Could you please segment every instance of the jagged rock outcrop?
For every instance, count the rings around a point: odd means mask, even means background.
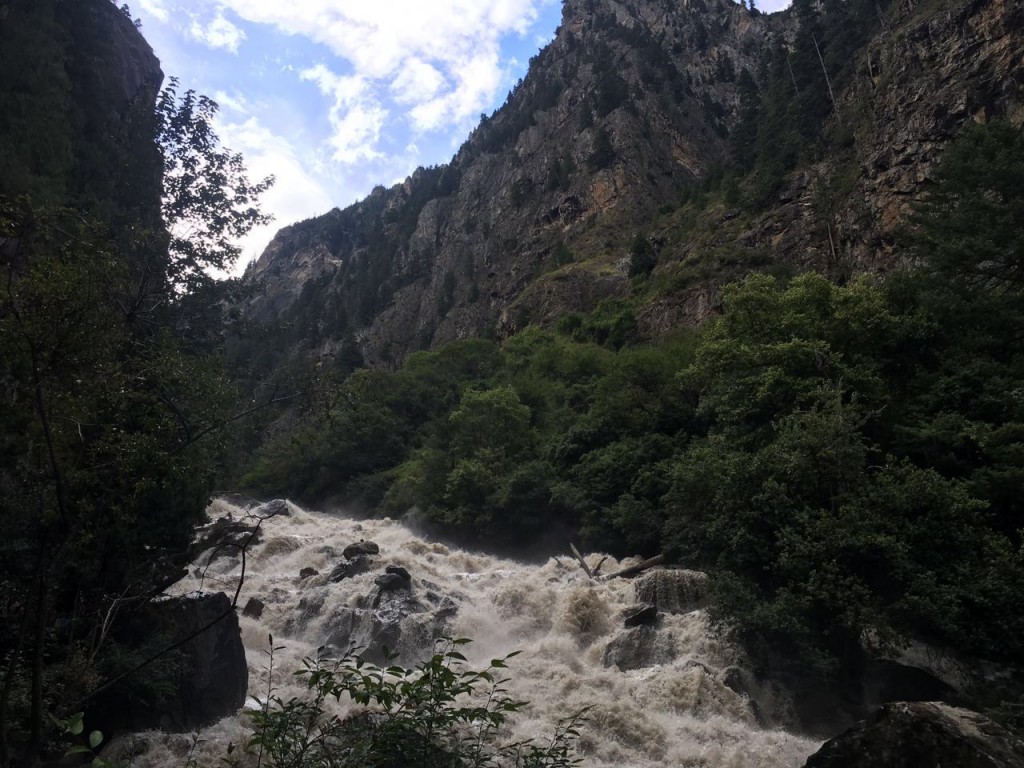
[[[660,569],[651,571],[636,579],[634,583],[634,593],[638,602],[654,605],[660,611],[671,613],[684,613],[704,607],[707,602],[707,575],[701,572],[683,569]]]
[[[757,227],[742,236],[745,246],[771,248],[796,267],[846,273],[885,266],[900,227],[906,223],[913,202],[929,189],[932,170],[956,132],[967,123],[1007,118],[1020,125],[1024,118],[1024,6],[1004,0],[971,0],[945,3],[928,13],[912,3],[898,6],[890,21],[871,39],[858,58],[856,77],[838,99],[844,115],[855,115],[855,121],[846,126],[856,144],[856,162],[838,161],[827,157],[796,173]]]
[[[303,331],[323,352],[339,354],[355,345],[369,364],[388,365],[414,350],[492,331],[511,333],[528,321],[549,321],[572,309],[587,310],[603,298],[625,294],[628,288],[628,259],[622,247],[662,203],[672,199],[726,156],[727,124],[738,103],[736,77],[743,69],[756,70],[770,31],[785,26],[782,17],[755,15],[729,0],[697,0],[686,5],[666,0],[567,0],[556,38],[533,60],[528,74],[500,111],[482,121],[448,166],[419,170],[393,189],[377,188],[360,204],[282,229],[244,279],[258,292],[247,313],[254,322],[278,322]]]
[[[806,762],[805,768],[874,768],[881,765],[890,768],[917,768],[921,766],[956,766],[960,768],[1024,768],[1024,742],[1000,726],[978,713],[936,702],[907,703],[899,702],[883,706],[870,717],[844,733],[830,740]]]
[[[647,233],[667,274],[659,290],[646,293],[635,315],[640,333],[656,335],[681,324],[696,324],[716,311],[722,283],[769,264],[788,271],[819,269],[838,276],[889,266],[895,235],[908,216],[910,202],[928,188],[930,170],[955,132],[968,121],[1005,117],[1024,121],[1024,15],[1020,3],[1001,0],[880,5],[875,32],[852,58],[851,73],[838,93],[822,147],[808,155],[757,216],[730,209],[705,212],[695,230],[660,212],[677,209],[680,193],[726,160],[740,105],[738,79],[743,70],[756,73],[776,40],[794,40],[797,21],[790,11],[764,16],[727,0],[565,0],[562,25],[502,109],[483,121],[448,165],[418,171],[393,189],[378,188],[356,205],[283,229],[244,277],[256,296],[246,307],[250,322],[280,329],[282,350],[299,338],[322,357],[393,366],[412,351],[464,337],[511,334],[532,322],[551,324],[570,311],[591,311],[602,299],[631,296],[629,243],[641,229]]]

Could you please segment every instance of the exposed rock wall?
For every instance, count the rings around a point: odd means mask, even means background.
[[[1024,4],[1010,0],[970,0],[966,2],[899,4],[890,23],[871,40],[858,58],[856,78],[839,98],[843,114],[850,116],[857,157],[852,165],[826,158],[797,174],[745,244],[770,248],[796,267],[844,272],[883,269],[889,265],[897,233],[907,221],[913,201],[928,191],[933,169],[953,136],[969,121],[983,123],[992,119],[1009,119],[1018,124],[1024,123]],[[837,189],[844,185],[840,176],[852,181],[850,191]],[[838,191],[840,200],[828,199]]]
[[[162,165],[155,139],[154,103],[163,79],[159,62],[133,22],[109,0],[0,0],[0,155],[0,194],[29,194],[38,202],[76,206],[107,220],[133,219],[154,227],[159,225]]]
[[[316,306],[312,323],[328,351],[345,332],[354,334],[368,363],[380,365],[395,363],[411,351],[464,337],[513,332],[529,321],[549,321],[570,310],[588,310],[602,298],[621,295],[628,289],[628,261],[621,248],[659,205],[672,199],[727,155],[727,124],[738,103],[736,76],[745,68],[755,72],[772,29],[784,26],[781,18],[755,15],[728,0],[699,0],[688,7],[668,0],[568,0],[556,39],[533,60],[528,74],[502,109],[481,123],[448,166],[418,171],[393,189],[378,188],[361,204],[283,229],[245,277],[260,295],[248,309],[257,322],[285,318]]]
[[[257,296],[247,308],[251,321],[301,326],[304,339],[322,354],[338,353],[344,342],[358,347],[369,365],[395,365],[411,351],[474,335],[506,336],[533,322],[550,324],[568,312],[590,310],[603,299],[631,295],[628,246],[635,233],[649,228],[673,244],[661,256],[681,262],[701,258],[704,245],[655,220],[660,207],[673,208],[682,190],[727,158],[729,128],[737,119],[739,96],[736,80],[744,68],[756,74],[774,40],[792,39],[795,23],[789,13],[758,15],[728,0],[566,0],[561,27],[502,109],[482,122],[448,166],[421,170],[393,189],[380,189],[350,208],[283,229],[245,277]],[[838,276],[891,266],[895,239],[913,200],[926,191],[933,166],[950,140],[967,121],[1005,117],[1024,121],[1024,10],[1018,0],[931,0],[891,5],[876,35],[855,56],[853,76],[836,96],[838,112],[825,131],[835,147],[793,173],[766,211],[751,223],[732,210],[701,223],[712,245],[752,256],[704,271],[686,290],[664,292],[637,312],[641,331],[655,335],[677,325],[698,323],[716,310],[720,285],[753,268],[755,256],[792,270],[819,269]]]

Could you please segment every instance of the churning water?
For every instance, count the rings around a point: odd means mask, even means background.
[[[462,649],[474,668],[484,669],[490,660],[518,650],[523,652],[509,661],[510,695],[531,704],[514,718],[509,740],[550,737],[556,723],[589,706],[578,745],[586,767],[605,768],[800,766],[821,743],[763,724],[773,716],[725,684],[738,673],[736,651],[709,634],[704,610],[662,604],[678,612],[661,614],[656,628],[624,629],[622,612],[638,602],[636,579],[590,580],[570,555],[531,565],[451,548],[418,536],[392,520],[357,520],[290,507],[290,515],[270,518],[262,524],[263,541],[249,551],[239,607],[255,596],[265,604],[260,618],[239,617],[249,668],[249,695],[266,696],[268,634],[282,650],[275,652],[273,686],[284,700],[302,693],[290,673],[326,644],[344,650],[350,639],[364,646],[384,641],[401,652],[401,662],[410,667],[433,652],[432,638],[440,632],[474,641]],[[245,741],[245,718],[237,715],[202,731],[195,748],[189,735],[145,734],[146,751],[132,762],[136,768],[160,768],[183,765],[190,749],[199,766],[214,765],[229,741]],[[201,589],[234,592],[241,566],[236,557],[216,559],[201,576],[198,569],[176,588],[182,592]],[[364,539],[380,546],[371,571],[331,582],[330,572],[343,562],[343,548]],[[405,568],[413,579],[411,592],[373,604],[380,591],[374,581],[388,564]],[[218,499],[210,509],[211,516],[244,517],[245,510]],[[646,576],[647,591],[671,574]],[[600,570],[610,574],[621,564],[609,557]],[[300,570],[313,568],[319,573],[300,578]],[[602,557],[589,554],[587,561],[595,567]]]

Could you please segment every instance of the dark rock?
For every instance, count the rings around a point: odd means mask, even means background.
[[[665,569],[650,571],[637,578],[634,584],[635,597],[639,602],[654,605],[659,611],[676,614],[687,613],[705,606],[707,593],[707,575],[701,572],[689,570],[671,570]]]
[[[954,766],[958,768],[1024,768],[1024,742],[992,721],[975,712],[938,702],[898,702],[884,705],[865,720],[842,734],[830,740],[806,762],[805,768],[919,768],[938,766]]]
[[[656,624],[658,613],[657,605],[649,604],[642,605],[632,606],[625,611],[624,626],[628,628],[631,627]]]
[[[243,616],[255,619],[259,619],[262,615],[265,605],[263,601],[256,597],[251,597],[247,602],[243,610]]]
[[[616,667],[624,671],[654,666],[671,662],[675,657],[676,650],[670,637],[660,634],[651,626],[638,626],[621,631],[606,647],[602,661],[606,667]]]
[[[346,546],[343,552],[343,556],[347,559],[354,559],[361,556],[379,555],[379,546],[375,543],[371,541],[362,541]]]
[[[315,569],[311,567],[305,567],[300,570],[299,577],[301,579],[305,579],[319,575],[319,572]]]
[[[296,613],[286,622],[285,631],[289,634],[301,634],[307,631],[312,621],[321,615],[326,601],[327,591],[326,587],[317,587],[306,592],[299,602]]]
[[[105,734],[125,729],[136,731],[155,729],[174,732],[190,731],[213,723],[238,711],[245,702],[248,680],[245,652],[240,636],[238,618],[225,593],[204,593],[155,601],[135,613],[118,631],[116,640],[131,648],[164,648],[191,637],[182,647],[168,655],[167,663],[155,665],[122,686],[117,686],[101,696],[85,717]],[[170,695],[158,693],[169,688]]]
[[[353,647],[365,660],[378,664],[391,660],[409,666],[423,661],[432,654],[435,641],[449,633],[451,622],[457,613],[459,607],[451,597],[432,590],[427,590],[417,596],[404,590],[385,592],[378,590],[371,608],[340,607],[324,623],[329,631],[324,644],[329,653],[337,655]],[[400,578],[399,574],[385,574],[391,576]]]
[[[717,677],[724,686],[747,700],[749,709],[758,725],[765,727],[793,727],[795,720],[791,701],[784,690],[768,681],[761,683],[751,671],[735,666],[730,666],[718,672]]]
[[[237,521],[225,516],[198,530],[192,550],[198,555],[195,559],[203,566],[221,557],[230,556],[238,556],[243,548],[259,544],[263,533],[254,522]]]
[[[357,556],[349,562],[340,564],[333,569],[327,578],[330,583],[337,583],[344,579],[352,577],[369,571],[372,565],[369,559],[363,556]]]
[[[791,690],[796,718],[800,728],[812,734],[827,737],[840,731],[867,717],[881,705],[893,702],[943,700],[956,706],[965,703],[955,690],[925,670],[901,664],[891,660],[866,659],[863,664],[860,674],[853,678],[839,680],[828,686],[822,686],[818,680],[787,680],[781,681]]]
[[[251,512],[251,514],[262,519],[279,516],[290,516],[291,512],[285,500],[281,499],[276,499],[257,506]]]
[[[399,566],[389,566],[385,569],[385,573],[375,578],[375,583],[379,588],[382,593],[387,592],[403,590],[407,591],[411,589],[411,576],[406,569]]]

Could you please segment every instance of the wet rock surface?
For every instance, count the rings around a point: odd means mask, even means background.
[[[919,768],[938,766],[948,766],[958,768],[1024,768],[1024,742],[994,722],[975,712],[938,702],[899,702],[884,705],[868,718],[842,734],[830,740],[806,761],[805,768]]]
[[[243,610],[243,616],[255,619],[259,619],[262,615],[265,605],[263,601],[256,597],[252,597],[247,601]]]
[[[343,556],[347,559],[351,560],[363,556],[379,555],[380,550],[378,545],[371,541],[361,541],[345,547],[343,551]]]
[[[643,604],[628,608],[624,613],[624,626],[628,628],[645,625],[654,625],[657,621],[658,611],[657,606],[650,604]]]
[[[685,570],[662,569],[649,572],[637,578],[633,585],[637,602],[653,605],[658,610],[668,613],[681,614],[705,607],[707,598],[707,575],[699,571]]]
[[[329,574],[328,579],[329,583],[336,583],[348,578],[365,573],[371,570],[372,564],[368,557],[362,556],[356,556],[348,562],[337,565]]]
[[[103,730],[110,733],[121,729],[142,730],[154,728],[172,732],[184,732],[210,724],[239,710],[245,702],[248,680],[248,670],[237,616],[227,595],[223,593],[200,593],[165,599],[151,603],[131,617],[120,631],[120,641],[132,647],[168,647],[187,638],[192,638],[167,658],[169,663],[148,671],[150,683],[172,692],[159,697],[154,691],[140,697],[138,685],[145,684],[146,677],[116,687],[98,701],[95,709],[86,714]]]
[[[603,655],[603,662],[606,667],[616,667],[623,671],[638,669],[669,663],[675,658],[676,648],[668,636],[660,634],[651,626],[639,626],[620,631],[608,644]]]

